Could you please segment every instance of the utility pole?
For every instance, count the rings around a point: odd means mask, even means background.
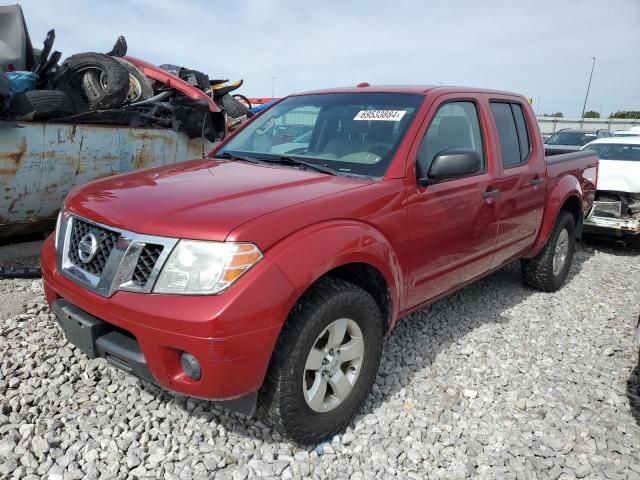
[[[535,112],[536,110],[536,116],[539,116],[540,114],[540,108],[541,100],[541,96],[538,96],[537,103],[536,102],[536,107]]]
[[[271,97],[274,98],[275,98],[275,81],[276,77],[274,75],[272,78],[272,86]]]
[[[592,67],[590,75],[584,103],[581,118],[584,118],[588,96],[592,79],[593,74],[596,60],[596,57],[591,57],[593,61],[592,62]]]

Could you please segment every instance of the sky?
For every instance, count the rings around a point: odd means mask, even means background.
[[[581,115],[593,57],[597,58],[586,110],[600,111],[606,116],[618,110],[640,110],[640,0],[438,0],[384,1],[229,0],[225,2],[198,0],[63,0],[21,0],[33,45],[39,48],[49,28],[56,28],[56,47],[64,56],[87,51],[109,52],[118,35],[126,36],[130,55],[158,64],[171,63],[203,71],[213,78],[245,79],[240,93],[253,97],[270,96],[273,88],[276,96],[314,89],[352,85],[365,81],[371,84],[438,84],[471,86],[514,91],[532,98],[537,113],[563,112],[566,118]]]

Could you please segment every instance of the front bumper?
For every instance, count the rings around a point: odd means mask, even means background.
[[[116,358],[112,363],[141,377],[150,379],[165,389],[186,395],[211,400],[233,400],[255,394],[262,384],[274,346],[284,320],[295,301],[295,288],[276,265],[264,259],[240,279],[232,288],[219,295],[196,296],[164,295],[119,291],[109,297],[103,297],[76,284],[57,271],[53,237],[44,243],[41,259],[44,287],[47,300],[57,314],[63,310],[62,306],[78,310],[88,318],[104,323],[103,332],[90,342],[94,347],[94,355],[109,358],[110,347],[100,349],[98,338],[115,331],[132,338],[139,351],[138,364],[143,363],[144,368],[125,358]],[[202,372],[199,380],[193,380],[181,368],[181,354],[186,351],[198,360]]]
[[[624,218],[616,218],[602,217],[592,215],[584,221],[584,232],[591,233],[604,234],[614,236],[618,238],[628,236],[640,236],[640,220],[632,217]]]

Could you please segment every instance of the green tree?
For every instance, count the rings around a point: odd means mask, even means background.
[[[564,116],[562,112],[555,112],[557,113],[549,114],[545,114],[542,116],[548,117],[563,118]]]
[[[584,118],[600,118],[600,113],[595,111],[588,111],[584,113]]]
[[[640,119],[640,111],[617,111],[619,112],[612,113],[609,118],[626,119]]]

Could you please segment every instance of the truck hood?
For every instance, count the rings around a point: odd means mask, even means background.
[[[640,193],[640,162],[632,161],[604,160],[600,159],[599,164],[597,191],[615,191],[631,193]]]
[[[139,233],[174,237],[209,240],[224,240],[231,231],[240,225],[253,219],[296,204],[369,184],[369,180],[326,175],[322,173],[281,166],[255,165],[246,163],[212,159],[193,161],[111,177],[89,183],[71,192],[65,202],[65,208],[75,214],[100,223]]]

